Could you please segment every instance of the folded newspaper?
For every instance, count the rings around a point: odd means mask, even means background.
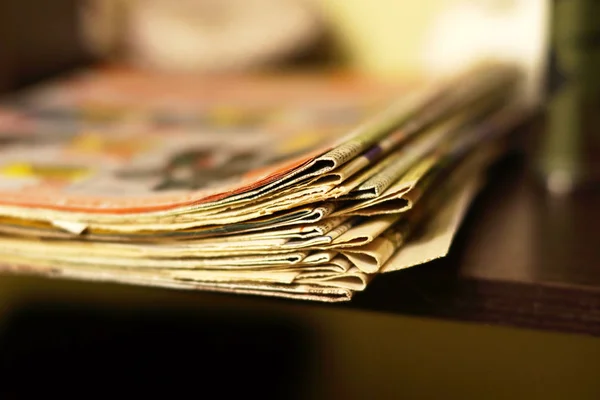
[[[450,78],[410,85],[393,85],[348,75],[211,76],[169,75],[112,68],[86,70],[5,98],[0,105],[0,271],[183,289],[220,291],[325,301],[345,301],[364,289],[376,275],[420,264],[446,255],[465,210],[481,185],[485,168],[502,150],[502,138],[525,114],[514,98],[522,80],[519,70],[507,65],[488,64],[478,66]]]

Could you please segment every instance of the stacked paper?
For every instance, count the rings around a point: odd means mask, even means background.
[[[350,300],[354,292],[363,290],[375,275],[427,262],[445,255],[469,201],[480,187],[483,169],[502,151],[502,137],[523,115],[513,96],[522,79],[517,69],[504,65],[484,65],[447,80],[399,86],[346,75],[222,76],[163,75],[116,69],[89,70],[6,98],[0,105],[0,263],[6,271],[164,287],[245,293],[328,301]]]

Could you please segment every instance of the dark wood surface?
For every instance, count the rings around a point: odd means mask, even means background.
[[[562,198],[550,197],[540,186],[532,171],[530,163],[531,157],[521,154],[513,154],[496,165],[490,172],[489,183],[474,202],[459,232],[448,257],[422,266],[379,277],[362,293],[353,300],[352,307],[388,312],[455,319],[600,335],[600,238],[596,230],[600,223],[600,192],[591,190]]]

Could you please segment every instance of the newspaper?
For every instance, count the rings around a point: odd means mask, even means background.
[[[348,76],[302,76],[284,77],[226,76],[210,79],[181,76],[162,76],[116,69],[86,71],[0,101],[0,269],[8,272],[193,290],[207,290],[326,301],[344,301],[366,288],[375,275],[415,265],[446,254],[462,216],[481,183],[483,170],[502,150],[498,139],[523,116],[513,97],[521,80],[519,71],[508,65],[490,64],[472,68],[450,79],[399,88]]]
[[[92,267],[74,263],[70,264],[46,260],[41,261],[26,257],[7,257],[3,255],[0,267],[2,271],[39,275],[57,278],[67,278],[150,286],[157,286],[176,289],[202,290],[262,295],[331,302],[350,300],[354,293],[365,288],[373,274],[366,274],[355,267],[338,274],[312,276],[307,274],[298,276],[298,282],[289,284],[270,282],[263,277],[259,282],[227,282],[222,278],[203,281],[192,276],[179,275],[168,275],[164,269],[146,270],[139,268]],[[402,251],[395,254],[380,272],[387,272],[416,265],[446,255],[461,219],[480,182],[476,179],[464,182],[460,190],[455,193],[438,213],[424,228],[416,241],[405,245]],[[317,279],[319,284],[315,286]]]

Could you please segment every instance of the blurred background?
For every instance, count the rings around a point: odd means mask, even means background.
[[[529,73],[532,93],[538,90],[545,60],[549,2],[544,0],[423,0],[418,2],[383,0],[363,1],[357,0],[183,0],[175,2],[163,0],[56,0],[51,3],[35,0],[3,0],[0,6],[2,49],[0,84],[5,88],[62,68],[71,63],[94,60],[168,71],[216,72],[297,67],[350,68],[365,73],[397,78],[417,75],[449,73],[478,59],[493,58],[520,63]]]
[[[1,276],[0,287],[0,398],[23,398],[43,393],[84,394],[74,382],[87,385],[90,390],[115,394],[116,382],[137,394],[153,393],[159,389],[173,392],[192,388],[196,393],[257,394],[267,398],[437,398],[509,398],[599,398],[600,341],[590,337],[429,320],[373,312],[295,303],[212,295]],[[528,72],[528,84],[523,93],[533,105],[540,102],[548,45],[549,1],[539,0],[226,0],[0,0],[0,91],[7,92],[81,66],[99,63],[117,63],[147,69],[209,73],[290,69],[350,69],[391,79],[447,74],[478,59],[493,58],[517,62]],[[229,387],[215,387],[214,382],[224,378],[232,381]]]

